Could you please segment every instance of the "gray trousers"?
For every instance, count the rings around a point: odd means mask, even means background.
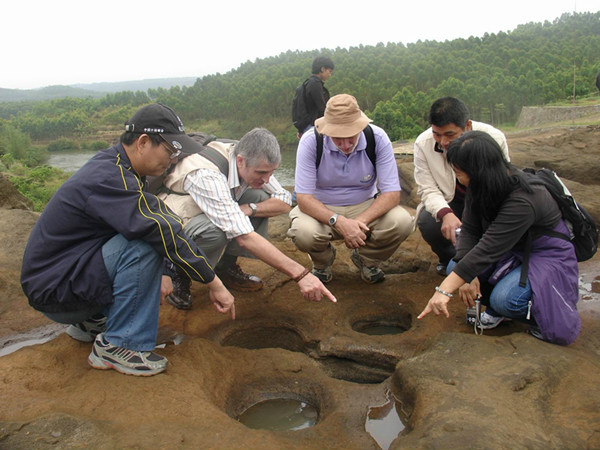
[[[184,232],[201,248],[207,257],[211,266],[215,267],[221,258],[225,255],[235,258],[239,256],[254,258],[252,254],[246,250],[242,249],[235,240],[229,240],[223,231],[219,228],[203,213],[201,213],[190,220],[184,228]],[[259,203],[270,198],[269,194],[260,189],[247,189],[238,201],[238,204]],[[268,217],[255,217],[250,219],[255,231],[262,236],[268,238]]]

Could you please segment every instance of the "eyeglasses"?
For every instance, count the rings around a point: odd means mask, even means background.
[[[170,159],[174,159],[180,156],[181,154],[181,150],[177,150],[172,148],[171,147],[166,141],[162,140],[161,140],[160,144],[161,143],[169,153],[170,155]]]

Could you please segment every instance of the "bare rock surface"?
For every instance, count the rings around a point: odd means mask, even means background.
[[[600,256],[580,264],[582,332],[573,345],[562,347],[542,342],[525,333],[525,326],[511,321],[478,337],[464,322],[464,306],[451,301],[451,318],[430,317],[415,320],[441,279],[434,271],[435,257],[416,231],[384,266],[386,281],[369,287],[360,280],[346,248],[339,244],[330,290],[338,297],[338,304],[305,302],[293,281],[257,260],[242,260],[242,267],[264,279],[265,287],[257,293],[235,293],[238,317],[234,322],[214,311],[201,284],[193,283],[194,308],[186,313],[164,304],[161,309],[159,339],[166,347],[156,350],[170,359],[167,371],[155,377],[139,378],[90,368],[86,361],[91,345],[72,340],[57,326],[29,307],[18,283],[22,252],[37,215],[25,209],[6,209],[0,215],[0,350],[8,354],[0,357],[0,449],[283,449],[379,449],[378,443],[364,428],[370,408],[384,404],[390,391],[399,401],[406,428],[390,445],[391,449],[471,448],[524,449],[600,449],[600,293]],[[583,127],[551,129],[508,135],[513,162],[521,166],[551,167],[564,177],[578,199],[600,219],[598,167],[600,129]],[[277,432],[247,428],[236,420],[240,413],[256,402],[276,397],[293,398],[312,403],[319,411],[318,425],[304,430]],[[308,266],[310,261],[286,238],[287,216],[272,219],[270,234],[275,245],[291,257]],[[363,332],[372,324],[398,327],[397,335],[370,335]],[[398,161],[405,185],[411,186],[412,161],[403,159]],[[415,188],[406,206],[414,214]],[[24,348],[7,353],[21,342]],[[53,337],[43,344],[25,345]]]

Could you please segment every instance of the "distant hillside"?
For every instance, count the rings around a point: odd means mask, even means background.
[[[29,90],[0,88],[0,102],[42,101],[69,97],[76,98],[100,98],[104,96],[108,93],[112,93],[128,91],[134,92],[139,91],[145,92],[149,89],[163,88],[168,89],[174,86],[192,86],[196,81],[197,77],[181,77],[177,78],[149,79],[142,80],[113,82],[104,82],[85,84],[78,84],[67,86],[59,85]]]
[[[80,88],[93,91],[108,93],[127,91],[143,91],[145,92],[149,89],[163,88],[168,89],[173,86],[193,86],[198,77],[180,77],[177,78],[146,79],[142,80],[115,82],[103,82],[87,84],[76,84],[71,86],[76,88]]]
[[[105,95],[105,93],[84,89],[67,86],[56,85],[37,89],[26,90],[16,89],[10,89],[0,88],[0,102],[42,101],[68,97],[85,98],[99,98]]]

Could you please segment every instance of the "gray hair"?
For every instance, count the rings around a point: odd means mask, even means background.
[[[270,131],[264,128],[254,128],[243,136],[239,142],[234,147],[234,154],[242,156],[249,167],[255,167],[259,164],[264,161],[270,164],[279,164],[281,161],[281,156],[280,147],[276,138]]]

